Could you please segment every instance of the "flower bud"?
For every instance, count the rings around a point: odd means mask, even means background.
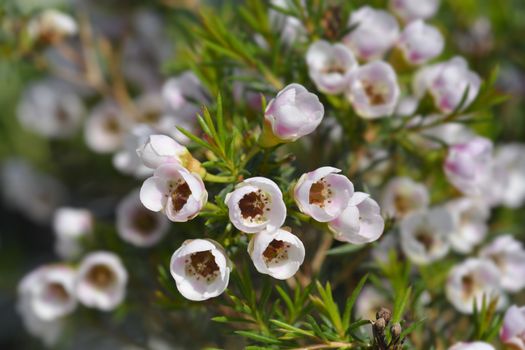
[[[113,310],[123,302],[126,292],[126,286],[128,278],[128,274],[119,257],[111,252],[99,251],[88,254],[82,261],[79,267],[76,284],[76,295],[79,301],[86,306],[106,311]]]
[[[226,195],[225,203],[228,207],[230,220],[235,227],[241,231],[248,233],[255,233],[265,230],[271,232],[275,231],[283,225],[286,217],[286,207],[283,200],[281,191],[277,185],[272,180],[262,177],[254,177],[245,180],[241,183],[237,185],[235,190]]]
[[[521,350],[525,350],[525,339],[523,336],[525,333],[525,306],[519,307],[515,305],[509,307],[504,316],[503,323],[499,336],[502,343],[507,346],[511,349]]]
[[[176,283],[177,288],[182,295],[189,300],[200,301],[215,297],[223,293],[228,285],[231,268],[230,263],[224,251],[223,247],[213,240],[205,239],[186,240],[172,255],[170,263],[170,268],[171,274]]]
[[[149,168],[154,169],[165,163],[178,163],[183,165],[183,156],[189,154],[187,148],[181,145],[176,141],[170,137],[165,135],[150,135],[147,139],[136,151],[143,163]]]
[[[419,19],[427,19],[435,15],[439,7],[440,0],[390,0],[390,7],[392,11],[407,23]]]
[[[308,65],[310,78],[313,80],[319,90],[328,94],[338,94],[346,90],[350,81],[352,71],[358,66],[357,62],[351,50],[342,44],[332,44],[323,40],[319,40],[310,45],[306,55],[306,61]]]
[[[399,26],[395,18],[387,12],[383,10],[379,10],[368,6],[363,6],[352,13],[349,22],[349,26],[357,26],[352,31],[343,38],[343,42],[360,58],[364,60],[369,61],[381,58],[385,53],[395,45],[399,35]]]
[[[387,63],[382,61],[374,61],[358,68],[354,73],[352,79],[347,95],[356,113],[360,116],[366,119],[370,119],[388,116],[394,112],[399,99],[400,91],[396,74],[392,67]]]
[[[201,177],[195,173],[191,173],[180,165],[176,163],[165,163],[157,168],[152,176],[144,181],[140,191],[140,199],[144,206],[150,210],[156,212],[162,211],[171,221],[178,222],[184,222],[193,219],[200,211],[206,202],[208,195]]]
[[[389,324],[392,315],[391,311],[389,309],[382,307],[376,314],[376,319],[377,319],[383,318],[387,324],[388,322]]]
[[[262,134],[260,140],[260,144],[265,147],[270,147],[282,142],[291,142],[314,131],[321,122],[324,114],[324,107],[320,102],[318,97],[314,94],[307,91],[302,85],[296,84],[290,84],[278,93],[276,97],[269,102],[265,112],[265,121]]]
[[[303,174],[295,186],[294,191],[294,198],[300,211],[321,222],[327,222],[336,219],[348,205],[350,199],[355,191],[352,183],[346,176],[338,174],[341,170],[331,167],[322,167],[311,172]]]
[[[401,35],[398,45],[402,52],[406,61],[414,65],[422,64],[436,57],[442,53],[444,46],[444,40],[442,34],[434,27],[425,23],[421,20],[417,20],[406,26]]]
[[[261,273],[270,275],[274,278],[284,280],[292,277],[298,270],[304,260],[305,254],[305,249],[303,244],[300,239],[291,233],[283,229],[279,229],[273,232],[265,231],[257,233],[250,242],[248,249],[251,258],[257,270]]]

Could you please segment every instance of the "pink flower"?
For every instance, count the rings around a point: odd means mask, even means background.
[[[502,327],[500,333],[500,338],[501,342],[513,349],[520,350],[525,350],[525,306],[519,307],[515,305],[509,307],[505,314]]]
[[[400,17],[405,21],[408,22],[419,19],[427,19],[433,16],[437,11],[439,7],[440,0],[390,0],[390,8]]]
[[[440,55],[444,47],[444,40],[442,34],[433,26],[427,24],[420,20],[416,20],[407,25],[401,34],[398,46],[401,50],[407,62],[416,65],[422,64]]]

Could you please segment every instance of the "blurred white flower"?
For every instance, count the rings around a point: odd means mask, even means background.
[[[391,65],[383,61],[375,61],[362,66],[355,70],[347,95],[356,113],[360,116],[366,119],[372,119],[391,115],[394,111],[397,105],[400,94],[400,89],[397,80],[397,76]]]
[[[208,194],[201,177],[195,173],[191,173],[180,165],[176,163],[167,163],[158,167],[155,171],[152,177],[145,180],[140,191],[140,199],[144,206],[150,210],[156,212],[162,211],[171,221],[178,222],[184,222],[193,219],[200,211],[207,201]]]
[[[199,104],[205,104],[208,100],[207,93],[196,75],[190,71],[185,71],[179,75],[168,79],[164,84],[162,90],[162,96],[172,110],[177,110],[190,107],[191,104],[197,113],[199,109]]]
[[[258,272],[272,276],[274,278],[284,280],[292,277],[303,263],[305,255],[305,249],[301,240],[290,232],[282,228],[275,231],[262,231],[256,234],[251,240],[248,248],[248,252]]]
[[[368,194],[360,192],[355,192],[351,198],[345,210],[335,219],[328,223],[328,227],[334,234],[334,239],[355,244],[360,244],[369,243],[377,240],[382,235],[384,228],[384,220],[380,214],[380,208],[376,201],[371,198]]]
[[[444,170],[449,182],[464,194],[476,196],[482,195],[488,185],[491,175],[493,143],[490,140],[482,137],[476,137],[465,143],[450,146],[444,164]]]
[[[404,20],[406,22],[410,22],[414,20],[421,19],[427,19],[435,15],[439,7],[440,0],[390,0],[389,4],[394,13]]]
[[[498,308],[503,307],[506,303],[506,298],[501,289],[499,271],[495,264],[491,260],[470,258],[457,265],[450,270],[446,286],[446,295],[449,301],[459,312],[467,314],[472,314],[474,310],[473,305],[476,304],[478,310],[481,310],[484,296],[488,303],[491,298],[498,298]]]
[[[424,146],[428,148],[435,149],[442,147],[442,143],[450,146],[451,145],[465,143],[476,137],[476,134],[466,125],[462,123],[446,122],[436,126],[427,128],[421,131],[421,135],[424,136]],[[443,119],[443,116],[431,115],[425,117],[423,124],[435,122],[439,118]]]
[[[82,250],[81,244],[81,240],[92,233],[94,224],[92,214],[89,210],[85,209],[66,207],[61,207],[55,211],[53,219],[53,227],[55,235],[55,250],[58,255],[64,259],[72,259],[79,256]]]
[[[515,208],[519,207],[525,203],[525,144],[512,143],[510,144],[504,144],[497,147],[494,154],[493,171],[491,182],[493,186],[493,198],[491,200],[492,204],[501,204],[510,208]]]
[[[347,89],[350,81],[352,71],[357,68],[358,64],[351,50],[341,43],[332,44],[324,40],[318,40],[310,45],[306,54],[306,61],[308,65],[309,73],[310,77],[314,82],[319,91],[329,94],[339,94]]]
[[[149,135],[136,150],[136,152],[143,163],[147,167],[154,169],[158,168],[161,165],[168,162],[183,164],[182,157],[189,153],[186,147],[181,145],[171,137],[164,135]]]
[[[511,349],[520,350],[525,350],[525,306],[518,307],[517,305],[513,305],[507,309],[504,316],[503,323],[499,336],[502,343],[507,346]]]
[[[306,37],[306,30],[303,25],[301,21],[297,18],[292,16],[288,16],[274,9],[269,9],[269,18],[271,27],[281,32],[281,40],[287,44],[290,45],[297,41],[303,41]],[[289,10],[288,0],[271,0],[271,5],[277,6],[286,10]]]
[[[447,349],[450,350],[495,350],[495,349],[491,344],[484,342],[476,341],[478,342],[472,342],[468,343],[462,342],[457,343]]]
[[[412,212],[403,218],[400,223],[401,243],[402,250],[409,259],[414,263],[420,265],[426,265],[443,258],[448,252],[450,247],[449,238],[450,233],[453,227],[452,216],[448,211],[440,207],[436,207],[431,209]]]
[[[116,215],[117,227],[117,232],[122,239],[127,242],[138,247],[149,247],[158,243],[166,234],[169,226],[169,222],[163,214],[159,213],[153,212],[145,208],[140,201],[140,194],[139,190],[134,190],[121,200],[117,207]]]
[[[402,52],[407,62],[416,65],[423,64],[441,54],[444,48],[444,39],[439,30],[435,27],[427,24],[421,20],[416,20],[407,25],[402,32],[398,42],[398,46]]]
[[[63,202],[66,195],[66,191],[62,184],[52,177],[46,174],[38,172],[28,164],[25,160],[13,158],[6,161],[2,164],[1,182],[2,192],[6,206],[8,206],[18,210],[35,222],[41,224],[50,222],[54,211]]]
[[[499,274],[501,281],[501,285],[504,290],[511,292],[517,292],[525,288],[525,250],[522,243],[509,234],[505,234],[496,238],[488,245],[483,248],[480,252],[480,257],[488,260],[492,260],[499,270]]]
[[[301,212],[302,212],[321,222],[327,222],[336,219],[347,207],[350,199],[354,193],[354,187],[352,183],[346,176],[338,174],[342,171],[336,168],[326,166],[304,174],[300,178],[294,188],[294,199]]]
[[[378,290],[374,287],[367,285],[366,284],[360,292],[355,304],[355,313],[356,317],[365,320],[376,320],[376,313],[383,307],[388,307],[390,303],[385,295]]]
[[[76,296],[79,301],[86,306],[106,311],[112,310],[119,306],[124,300],[126,293],[126,286],[128,279],[128,274],[119,257],[112,252],[98,251],[89,254],[85,256],[79,266],[76,283]]]
[[[472,103],[478,94],[481,84],[481,78],[474,72],[469,70],[467,61],[461,57],[457,56],[447,61],[422,68],[414,75],[413,84],[413,93],[420,98],[428,91],[432,96],[436,106],[443,114],[449,114],[458,108],[465,94],[467,95],[462,107],[463,110]]]
[[[85,140],[88,147],[95,152],[100,153],[111,153],[116,151],[122,147],[126,133],[130,125],[130,117],[125,114],[117,105],[110,101],[103,101],[96,105],[92,110],[85,124],[84,133]]]
[[[283,200],[282,193],[276,183],[269,179],[262,177],[254,177],[245,180],[236,186],[235,190],[227,194],[225,199],[225,203],[228,207],[230,220],[235,227],[241,231],[248,233],[254,233],[266,230],[270,232],[274,231],[281,227],[285,221],[287,212],[285,204]]]
[[[58,10],[47,8],[30,20],[27,26],[27,31],[30,38],[34,40],[40,40],[49,43],[54,43],[62,39],[67,36],[71,36],[76,34],[78,30],[77,24],[74,18],[67,14]]]
[[[150,176],[153,172],[152,170],[143,164],[137,153],[137,148],[145,143],[148,138],[154,131],[148,126],[144,124],[138,124],[131,129],[124,138],[123,145],[123,149],[117,152],[113,157],[113,166],[120,171],[125,174],[134,176],[140,179]]]
[[[195,301],[200,301],[215,297],[223,293],[228,285],[231,268],[230,263],[224,251],[223,247],[216,242],[208,239],[196,239],[192,240],[186,240],[173,254],[171,258],[170,265],[171,274],[175,281],[178,290],[185,298]]]
[[[381,207],[384,213],[389,217],[401,218],[410,212],[427,208],[429,204],[429,195],[428,190],[424,184],[415,181],[407,177],[397,177],[390,180],[384,188],[381,203]]]
[[[487,221],[490,215],[490,211],[487,205],[482,201],[476,198],[463,197],[458,199],[452,200],[446,203],[446,208],[452,216],[454,226],[449,237],[452,249],[460,253],[467,254],[472,252],[473,248],[484,240],[488,230]]]
[[[352,31],[343,38],[343,42],[361,59],[369,61],[381,58],[384,54],[394,46],[399,36],[399,26],[395,18],[386,11],[377,9],[368,6],[364,6],[351,13],[348,26],[357,26]]]
[[[398,103],[395,109],[395,113],[393,113],[397,116],[401,116],[405,117],[412,116],[417,110],[419,104],[419,100],[413,96],[405,96],[400,98]]]
[[[265,123],[264,128],[266,132],[277,139],[282,142],[287,142],[294,141],[301,137],[311,133],[316,129],[323,119],[324,113],[324,107],[320,102],[318,97],[314,94],[309,92],[302,85],[296,84],[290,84],[278,93],[276,97],[269,102],[265,112]]]
[[[85,113],[85,109],[82,101],[76,93],[64,83],[53,79],[49,78],[30,83],[23,94],[17,108],[17,113],[18,119],[23,127],[42,136],[52,138],[64,138],[71,137],[80,127]]]

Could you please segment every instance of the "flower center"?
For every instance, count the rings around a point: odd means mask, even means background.
[[[291,245],[283,241],[273,239],[262,254],[267,265],[271,264],[275,264],[281,261],[288,259],[288,250]]]
[[[142,121],[147,124],[152,124],[158,122],[160,118],[161,112],[157,110],[151,110],[142,114]]]
[[[269,199],[267,195],[260,190],[256,191],[245,194],[239,202],[239,207],[242,215],[244,219],[248,219],[250,222],[264,220],[264,215],[265,211],[270,211],[270,208],[266,206],[269,204]]]
[[[415,235],[415,239],[424,246],[425,251],[430,251],[434,244],[434,239],[430,232],[424,229],[420,229]]]
[[[331,203],[332,190],[330,189],[331,185],[326,182],[324,178],[312,184],[309,194],[309,203],[316,205],[322,208],[325,206],[325,203]]]
[[[334,62],[323,70],[322,72],[326,74],[330,74],[331,73],[344,75],[346,73],[346,69],[340,65],[336,62]]]
[[[171,193],[171,198],[173,207],[176,211],[180,211],[184,206],[187,202],[189,198],[192,193],[187,183],[180,179],[175,185],[171,184],[169,185]]]
[[[111,269],[109,269],[106,265],[100,264],[92,266],[87,275],[87,279],[95,286],[103,289],[108,287],[114,282],[116,277]]]
[[[186,274],[191,276],[195,276],[198,281],[201,277],[207,281],[207,282],[211,282],[217,278],[219,274],[220,270],[210,249],[207,251],[202,251],[191,254],[190,257],[185,260],[186,266]]]
[[[370,104],[374,106],[379,105],[385,104],[386,102],[385,93],[384,89],[377,85],[378,84],[373,84],[367,81],[363,81],[362,83]]]
[[[476,284],[475,280],[472,275],[464,275],[461,280],[464,297],[466,299],[471,297],[474,293],[476,288]]]
[[[409,199],[408,196],[402,194],[396,193],[394,197],[394,205],[396,209],[396,211],[399,215],[403,215],[410,211],[411,207],[412,207]]]
[[[119,132],[120,130],[120,126],[116,118],[117,117],[111,116],[104,121],[104,125],[103,125],[106,131],[110,132],[108,133],[113,133],[115,134]]]
[[[47,288],[48,294],[50,298],[59,302],[66,302],[69,298],[69,294],[66,290],[65,288],[62,284],[55,282],[49,284]]]
[[[157,220],[155,216],[151,211],[145,210],[139,210],[135,212],[132,223],[133,226],[141,235],[146,236],[152,233],[156,229],[157,225]]]

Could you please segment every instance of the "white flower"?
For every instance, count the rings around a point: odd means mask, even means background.
[[[346,90],[349,84],[352,72],[358,65],[356,60],[351,50],[341,43],[331,44],[324,40],[320,40],[311,44],[306,54],[306,61],[308,65],[310,78],[313,80],[319,90],[328,94],[338,94]]]
[[[287,142],[294,141],[301,137],[313,132],[322,121],[324,114],[324,107],[320,102],[318,97],[314,94],[307,91],[302,85],[296,84],[290,84],[278,93],[276,97],[269,102],[265,112],[265,130],[268,124],[271,130],[268,130],[274,137],[281,141]]]
[[[386,296],[373,286],[365,285],[359,294],[355,304],[355,313],[356,317],[365,320],[376,320],[376,313],[383,307],[389,307],[389,302]]]
[[[408,22],[419,19],[427,19],[433,16],[437,11],[439,7],[440,0],[390,0],[390,8],[401,18],[405,21]]]
[[[481,200],[466,197],[450,201],[446,204],[446,208],[452,216],[454,226],[449,237],[452,248],[458,252],[466,254],[471,252],[475,246],[482,242],[486,235],[488,229],[487,222],[490,214],[489,209]]]
[[[525,201],[525,144],[512,143],[502,145],[496,148],[494,156],[494,162],[493,175],[491,179],[492,186],[495,186],[494,193],[495,199],[492,204],[502,204],[507,207],[512,208],[520,207]]]
[[[482,259],[470,258],[459,264],[450,270],[446,286],[446,295],[449,301],[460,313],[473,314],[473,306],[475,302],[479,311],[481,309],[484,296],[488,302],[492,298],[499,297],[498,309],[506,304],[505,297],[501,292],[499,271],[495,264],[488,260]]]
[[[169,222],[162,214],[150,211],[143,206],[140,200],[139,190],[134,190],[121,200],[117,207],[116,219],[117,223],[117,231],[120,237],[125,241],[139,247],[149,247],[158,243],[164,237],[168,230]]]
[[[18,119],[23,127],[42,136],[52,138],[64,138],[71,137],[79,128],[85,113],[85,109],[82,101],[78,95],[64,84],[56,80],[50,79],[44,79],[31,83],[24,92],[17,108],[17,113]]]
[[[170,265],[171,274],[175,281],[179,291],[185,298],[195,301],[200,301],[215,297],[224,292],[228,285],[231,268],[230,263],[222,247],[217,242],[207,239],[186,240],[173,254],[171,258]]]
[[[417,110],[419,104],[419,100],[413,96],[405,96],[400,98],[398,103],[395,109],[395,113],[393,113],[397,116],[404,116],[402,117],[412,116]]]
[[[398,46],[401,50],[407,62],[416,65],[422,64],[440,55],[444,48],[444,38],[437,28],[427,24],[421,20],[416,20],[407,25],[404,29],[399,39]]]
[[[460,342],[453,345],[452,347],[448,348],[448,350],[495,350],[495,349],[491,344],[484,342],[479,341],[475,342],[469,342],[471,343]]]
[[[140,191],[140,199],[144,206],[150,210],[156,212],[162,211],[171,221],[178,222],[184,222],[192,219],[198,214],[206,202],[208,194],[201,178],[198,174],[190,172],[177,163],[167,163],[158,167],[155,171],[153,176],[145,180]]]
[[[347,96],[357,114],[366,119],[370,119],[388,116],[394,112],[399,99],[400,91],[396,74],[392,67],[388,63],[381,61],[374,61],[358,68],[354,72]]]
[[[162,96],[172,110],[177,110],[187,108],[192,104],[198,112],[198,107],[196,104],[207,102],[208,98],[204,88],[195,74],[190,71],[186,71],[175,77],[168,79],[164,84],[162,90]]]
[[[76,275],[75,270],[65,265],[45,265],[31,272],[23,278],[18,287],[19,298],[24,299],[34,315],[43,321],[51,321],[65,316],[73,312],[77,306],[77,302],[74,293],[74,286]]]
[[[501,285],[504,290],[511,292],[517,292],[525,288],[525,250],[522,243],[509,234],[498,237],[480,251],[480,257],[493,261],[499,270],[499,274],[501,281]]]
[[[88,147],[95,152],[100,153],[111,153],[116,151],[121,148],[128,128],[129,118],[119,107],[112,102],[104,101],[94,107],[85,124],[84,133],[85,140]]]
[[[92,213],[88,210],[68,207],[61,207],[55,211],[53,219],[53,227],[56,239],[55,244],[55,250],[59,256],[65,259],[71,259],[77,257],[81,252],[81,239],[91,234],[94,226]]]
[[[287,16],[280,12],[270,8],[269,14],[269,18],[271,27],[281,32],[281,40],[287,44],[290,45],[297,41],[303,41],[306,36],[306,30],[303,25],[301,21],[297,18],[292,16]],[[286,10],[290,10],[288,0],[271,0],[271,5],[277,6]]]
[[[355,244],[362,244],[376,241],[382,235],[384,228],[384,221],[380,214],[380,207],[368,194],[360,192],[355,192],[351,198],[346,209],[335,219],[329,222],[328,227],[334,234],[335,239]]]
[[[294,198],[299,209],[306,214],[321,222],[326,222],[336,219],[347,207],[350,199],[355,191],[352,183],[346,176],[338,174],[342,170],[327,166],[316,169],[316,170],[302,175],[295,186],[294,191]]]
[[[138,124],[132,128],[130,132],[124,137],[123,145],[123,149],[116,153],[113,157],[113,165],[120,171],[125,174],[132,175],[138,178],[144,178],[150,176],[153,172],[152,170],[144,165],[137,154],[137,148],[143,144],[154,131],[149,126],[142,124]]]
[[[505,313],[502,327],[500,331],[500,338],[501,342],[510,348],[517,350],[525,350],[525,306],[519,307],[515,305],[511,305]]]
[[[66,36],[76,35],[78,28],[76,22],[71,16],[55,9],[46,9],[30,20],[28,24],[27,30],[30,37],[35,40],[42,40],[51,43],[61,39]]]
[[[468,195],[482,195],[491,176],[492,154],[493,145],[491,141],[482,137],[477,137],[465,143],[454,145],[450,147],[444,163],[444,170],[448,180],[453,185],[461,192]]]
[[[401,243],[402,250],[409,259],[416,264],[423,265],[429,264],[444,257],[448,253],[450,245],[449,242],[449,235],[453,227],[452,218],[449,212],[442,208],[439,207],[426,210],[417,211],[409,214],[402,219],[400,223]]]
[[[86,306],[106,311],[112,310],[121,304],[125,297],[128,274],[119,257],[111,252],[99,251],[88,254],[83,259],[79,267],[76,284],[76,295],[78,300]]]
[[[462,100],[464,95],[468,91],[467,96],[462,107],[463,110],[472,103],[478,94],[481,84],[481,80],[479,76],[468,68],[468,64],[464,58],[460,57],[454,57],[448,61],[421,68],[414,76],[413,85],[414,94],[419,97],[423,97],[428,90],[432,96],[436,106],[443,114],[450,114],[458,107]]]
[[[136,152],[144,164],[146,166],[152,169],[156,169],[162,164],[170,162],[183,164],[181,158],[182,156],[189,153],[186,147],[180,144],[171,137],[164,135],[150,135],[136,150]]]
[[[446,122],[447,123],[442,123],[436,126],[427,128],[421,131],[421,136],[423,136],[423,141],[422,145],[427,148],[436,149],[442,147],[443,143],[450,146],[451,145],[465,143],[471,140],[477,136],[468,126],[462,123]],[[444,116],[432,115],[424,117],[422,125],[435,122],[440,119]],[[417,121],[415,117],[414,122]]]
[[[303,244],[299,238],[284,229],[279,229],[276,231],[262,231],[256,234],[250,242],[248,249],[251,258],[258,272],[272,276],[274,278],[284,280],[292,277],[303,263],[305,255],[305,249]]]
[[[429,195],[428,190],[424,184],[415,181],[407,177],[396,177],[389,181],[383,190],[383,194],[381,204],[383,211],[387,216],[400,218],[413,211],[427,208],[429,204]]]
[[[66,320],[63,318],[59,318],[54,320],[48,321],[43,320],[36,315],[30,303],[30,298],[20,297],[17,302],[16,309],[21,318],[26,331],[33,336],[39,338],[47,348],[54,348],[59,341],[66,324]]]
[[[393,47],[399,36],[399,26],[395,18],[386,11],[377,9],[368,6],[364,6],[353,12],[349,20],[349,26],[357,26],[350,33],[343,38],[343,42],[361,59],[368,61],[380,58],[390,49]]]
[[[248,233],[254,233],[266,230],[271,232],[276,230],[282,226],[286,218],[286,207],[284,203],[281,191],[277,185],[272,180],[262,177],[254,177],[245,180],[236,186],[235,190],[227,194],[225,199],[225,203],[228,207],[230,220],[235,227],[241,231]]]

